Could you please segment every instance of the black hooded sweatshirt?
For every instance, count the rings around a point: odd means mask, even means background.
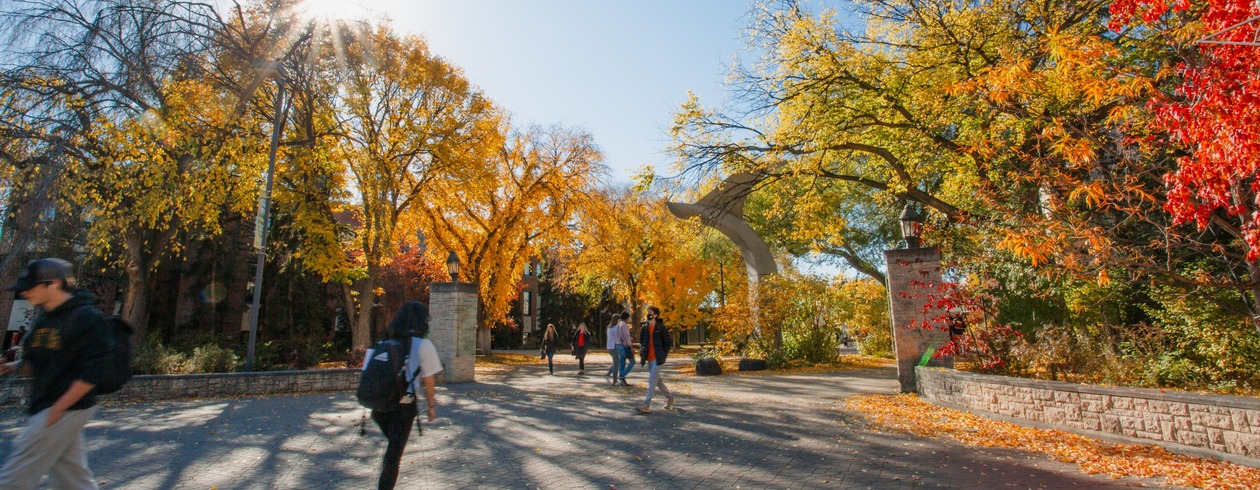
[[[54,405],[76,379],[97,385],[108,370],[108,356],[116,339],[111,330],[108,318],[95,305],[95,297],[87,291],[74,291],[69,299],[54,309],[43,313],[36,318],[23,343],[23,358],[31,364],[33,376],[29,413],[33,415]],[[95,406],[94,393],[89,392],[68,409],[81,410]]]

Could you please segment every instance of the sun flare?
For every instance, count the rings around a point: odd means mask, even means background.
[[[362,0],[356,1],[334,0],[304,0],[296,8],[303,17],[316,21],[354,21],[375,19],[390,16],[395,0]]]

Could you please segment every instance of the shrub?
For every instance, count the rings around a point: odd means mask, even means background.
[[[134,369],[137,374],[181,374],[188,373],[190,369],[187,356],[170,347],[165,346],[155,337],[151,337],[136,351]]]
[[[699,361],[705,359],[718,359],[720,355],[716,347],[700,348],[693,356],[693,361]]]
[[[276,340],[269,340],[264,342],[258,342],[255,347],[255,351],[254,366],[256,370],[268,371],[269,370],[281,370],[288,369],[288,359],[281,353],[284,352],[280,342]]]
[[[362,347],[356,347],[347,354],[346,363],[346,368],[358,368],[363,366],[364,358],[366,354],[366,348]]]
[[[893,350],[892,352],[893,341],[891,327],[884,327],[882,328],[865,328],[857,329],[852,333],[860,354],[879,357],[893,357]]]
[[[978,371],[995,374],[1021,374],[1027,371],[1026,356],[1030,350],[1022,335],[1008,325],[1001,324],[983,328],[971,328],[963,335],[956,337],[937,352],[938,355],[952,355],[973,362]]]
[[[212,342],[195,348],[188,362],[192,373],[219,373],[235,371],[239,363],[239,357],[232,350],[223,348]]]

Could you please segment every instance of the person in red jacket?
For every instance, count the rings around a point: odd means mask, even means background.
[[[579,360],[579,375],[584,375],[584,359],[590,347],[592,339],[592,336],[584,322],[579,324],[579,328],[575,332],[572,339],[573,355]]]

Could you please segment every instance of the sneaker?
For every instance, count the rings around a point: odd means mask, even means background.
[[[620,386],[629,386],[625,378],[620,378],[619,382]]]
[[[643,405],[645,406],[640,406],[635,408],[636,412],[643,414],[650,414],[650,410],[647,405]]]
[[[664,408],[667,409],[672,409],[674,404],[674,397],[670,396],[667,396],[667,402]]]

